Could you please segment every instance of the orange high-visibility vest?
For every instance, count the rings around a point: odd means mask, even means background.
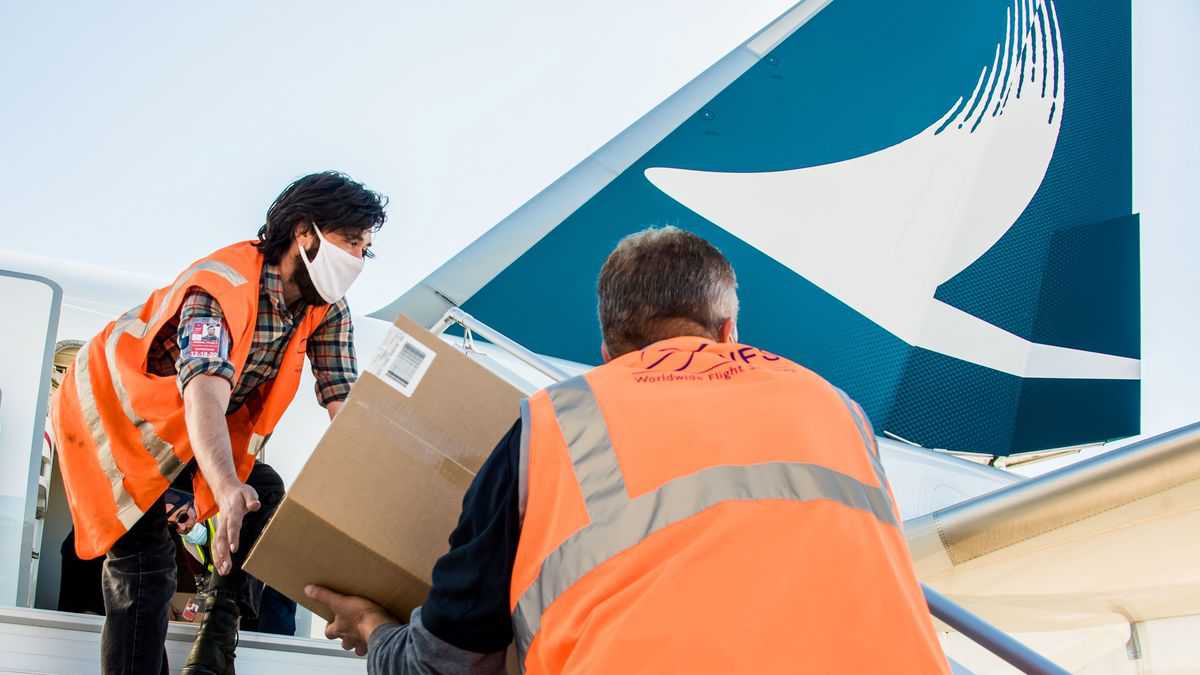
[[[869,424],[858,405],[820,377],[788,360],[751,347],[683,337],[663,341],[533,395],[523,406],[521,482],[524,514],[510,592],[516,643],[524,672],[541,675],[878,673],[950,673],[918,583]]]
[[[146,367],[150,345],[166,323],[176,316],[188,291],[196,287],[215,297],[221,308],[233,342],[229,360],[235,368],[234,382],[239,381],[253,340],[258,309],[263,257],[250,242],[242,242],[220,250],[192,264],[169,286],[154,291],[145,303],[126,312],[82,347],[54,397],[51,416],[63,479],[75,529],[76,551],[85,560],[104,554],[146,512],[193,457],[177,378],[148,374]],[[237,411],[226,416],[238,477],[245,481],[262,446],[294,396],[300,380],[309,335],[318,327],[329,307],[311,307],[290,338],[275,379],[260,386]],[[203,521],[215,512],[214,496],[198,470],[193,482],[198,517]]]

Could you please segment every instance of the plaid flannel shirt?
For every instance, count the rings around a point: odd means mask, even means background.
[[[177,317],[166,324],[152,345],[148,357],[148,369],[151,374],[163,376],[175,375],[181,392],[190,380],[199,375],[218,375],[230,383],[232,391],[227,414],[236,411],[258,387],[276,376],[286,347],[297,324],[303,319],[307,306],[299,305],[294,313],[288,310],[283,295],[283,284],[277,266],[264,264],[260,283],[259,306],[253,340],[240,380],[234,383],[234,365],[227,359],[229,351],[228,332],[221,308],[212,296],[200,289],[192,289],[184,299]],[[316,382],[316,396],[322,406],[347,399],[352,384],[358,375],[353,342],[353,327],[349,309],[344,299],[332,305],[324,319],[308,340],[307,353]],[[213,356],[190,356],[187,351],[191,319],[221,319],[223,327],[221,349]]]

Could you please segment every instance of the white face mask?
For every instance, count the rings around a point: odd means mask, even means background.
[[[208,530],[204,523],[196,523],[194,526],[185,536],[186,541],[192,545],[201,546],[206,545],[208,538]]]
[[[364,263],[364,259],[353,255],[325,239],[314,221],[313,228],[322,244],[314,258],[310,261],[303,247],[297,242],[300,252],[300,256],[304,263],[315,288],[324,300],[331,304],[341,300],[362,270]]]

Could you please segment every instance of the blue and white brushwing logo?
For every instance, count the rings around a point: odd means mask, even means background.
[[[578,271],[598,268],[616,240],[647,225],[669,223],[695,230],[721,247],[738,270],[742,301],[741,332],[746,341],[809,366],[857,398],[878,428],[930,446],[1003,454],[1116,438],[1137,433],[1139,416],[1138,223],[1131,211],[1129,2],[1070,0],[979,0],[975,2],[887,3],[868,0],[834,0],[626,169],[470,298],[464,307],[538,351],[589,363],[597,360],[593,278]]]
[[[937,287],[959,273],[993,246],[1025,210],[1046,174],[1060,130],[1067,87],[1062,41],[1053,1],[1014,5],[1005,22],[1005,37],[990,65],[984,65],[972,92],[959,98],[943,116],[909,139],[870,154],[818,166],[766,173],[709,172],[654,167],[644,173],[651,183],[687,207],[800,274],[908,344],[1022,377],[1137,379],[1140,363],[1135,359],[1032,342],[934,297]]]

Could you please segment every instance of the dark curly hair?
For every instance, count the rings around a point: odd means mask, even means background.
[[[266,222],[258,231],[258,240],[255,244],[269,264],[277,264],[293,245],[293,229],[297,222],[305,221],[316,224],[322,232],[347,230],[352,231],[378,231],[386,220],[387,198],[366,188],[346,175],[335,170],[305,175],[287,186],[272,203],[267,212]]]

